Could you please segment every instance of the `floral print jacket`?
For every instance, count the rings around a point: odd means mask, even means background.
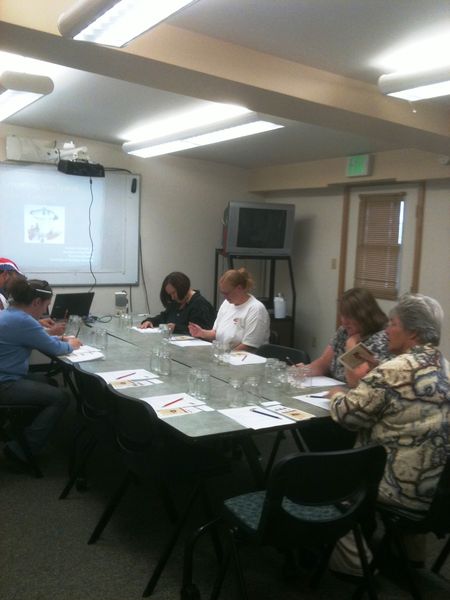
[[[378,442],[387,450],[387,462],[379,490],[380,500],[415,510],[426,510],[431,502],[450,447],[449,433],[450,429],[450,401],[449,364],[438,349],[430,345],[415,346],[409,351],[379,365],[363,378],[357,387],[346,392],[339,392],[334,395],[331,404],[331,417],[345,428],[358,431],[357,446]]]

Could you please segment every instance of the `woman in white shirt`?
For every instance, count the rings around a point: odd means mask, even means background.
[[[252,350],[269,341],[270,329],[270,318],[265,306],[250,293],[254,284],[252,277],[245,268],[227,270],[219,280],[219,289],[225,299],[220,308],[212,330],[206,330],[193,323],[189,325],[190,335],[210,341],[215,339],[229,345],[232,350]]]

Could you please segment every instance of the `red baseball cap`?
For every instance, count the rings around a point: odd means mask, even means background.
[[[19,269],[15,262],[7,258],[0,258],[0,271],[14,271],[21,275],[23,275],[23,274]]]

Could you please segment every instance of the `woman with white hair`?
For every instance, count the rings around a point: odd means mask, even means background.
[[[433,498],[439,478],[450,450],[449,432],[450,424],[450,394],[448,362],[438,348],[443,317],[443,310],[437,301],[427,296],[407,294],[403,296],[391,312],[386,330],[389,349],[396,357],[379,364],[361,380],[356,388],[349,390],[339,389],[331,393],[331,417],[343,427],[357,432],[356,446],[372,443],[383,445],[387,453],[386,467],[379,488],[379,498],[381,502],[421,511],[427,510]]]

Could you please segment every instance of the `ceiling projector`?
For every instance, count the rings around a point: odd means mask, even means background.
[[[91,163],[86,161],[64,160],[59,160],[57,167],[58,171],[66,174],[82,176],[93,177],[105,177],[105,173],[104,168],[102,165],[95,163]]]

